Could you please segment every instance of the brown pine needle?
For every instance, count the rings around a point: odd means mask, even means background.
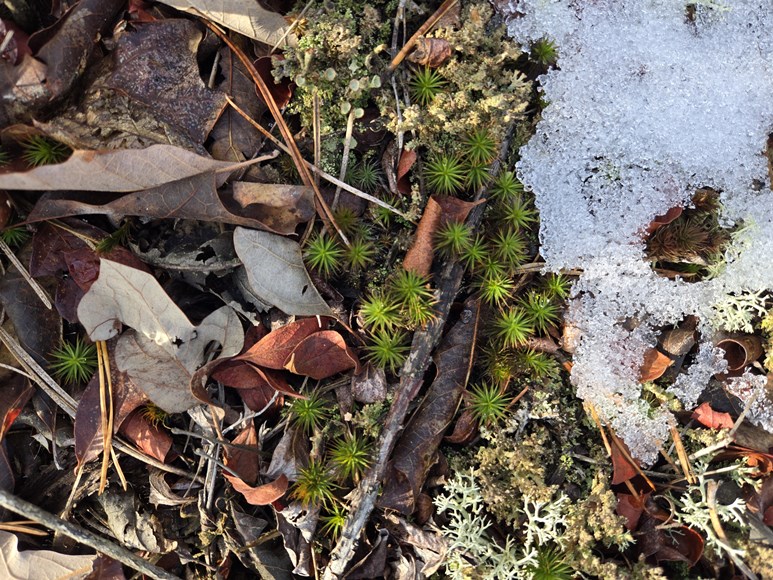
[[[22,533],[35,536],[47,536],[48,532],[35,528],[29,526],[33,525],[37,525],[37,522],[30,520],[18,521],[4,522],[0,523],[0,530],[16,533]]]
[[[697,483],[697,479],[693,472],[688,456],[678,431],[674,425],[670,426],[670,430],[674,443],[679,461],[686,480],[689,484],[693,484]]]
[[[608,454],[611,458],[612,453],[612,449],[601,422],[599,417],[592,403],[586,401],[584,404],[585,409],[590,415],[592,419],[596,425],[600,433],[606,450]]]
[[[101,420],[103,437],[103,456],[98,494],[103,492],[107,483],[107,474],[111,456],[125,490],[127,484],[112,446],[112,436],[114,424],[114,409],[110,368],[108,349],[105,341],[97,341],[98,364]]]

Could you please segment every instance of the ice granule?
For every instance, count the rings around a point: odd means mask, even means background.
[[[633,454],[646,462],[655,460],[658,442],[666,435],[669,417],[664,413],[652,419],[640,400],[638,370],[644,351],[655,343],[655,327],[677,323],[688,314],[699,316],[704,341],[692,369],[671,388],[686,403],[693,402],[717,365],[709,341],[717,310],[729,296],[773,288],[773,268],[765,267],[773,253],[773,202],[767,170],[766,141],[773,125],[773,15],[767,0],[697,2],[694,19],[686,17],[686,3],[672,0],[521,0],[513,3],[510,31],[522,44],[548,37],[558,45],[558,67],[540,78],[547,105],[535,135],[521,151],[517,174],[534,193],[541,217],[540,238],[547,269],[580,268],[584,272],[574,290],[579,300],[571,315],[583,333],[571,375],[579,396],[593,403],[629,445]],[[686,206],[699,186],[720,190],[724,222],[746,224],[726,256],[727,265],[716,278],[691,284],[658,277],[644,260],[643,231],[654,217],[677,205]]]
[[[771,401],[766,390],[767,377],[762,375],[753,375],[747,372],[741,376],[729,379],[727,390],[740,399],[743,404],[749,406],[747,417],[751,423],[773,433],[773,415]]]

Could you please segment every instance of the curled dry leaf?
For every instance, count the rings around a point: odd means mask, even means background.
[[[642,382],[653,381],[657,379],[663,375],[669,366],[673,365],[673,360],[669,357],[659,351],[655,348],[650,348],[645,353],[643,362],[640,368],[639,380]]]
[[[359,361],[356,354],[348,347],[343,338],[338,332],[331,330],[323,330],[312,335],[303,340],[293,351],[285,363],[283,367],[296,374],[308,376],[317,380],[321,380],[350,369],[354,368],[355,372],[359,372]]]
[[[299,223],[304,223],[313,218],[315,214],[313,188],[304,186],[277,184],[233,182],[233,199],[243,208],[239,213],[248,217],[253,217],[272,231],[287,234],[294,233],[295,229]]]
[[[123,435],[145,454],[156,459],[161,462],[165,461],[168,454],[171,449],[173,441],[169,434],[158,426],[151,423],[143,414],[142,410],[137,409],[128,416],[121,424],[119,431]]]
[[[431,68],[435,68],[439,67],[449,59],[452,53],[452,49],[451,45],[446,39],[438,38],[421,38],[417,40],[414,51],[406,59],[420,66],[425,66]]]
[[[104,259],[100,263],[100,275],[78,305],[78,317],[92,340],[107,340],[117,335],[122,323],[135,330],[122,335],[116,346],[116,364],[119,370],[126,372],[131,378],[156,404],[169,413],[182,412],[198,404],[189,387],[192,375],[203,362],[205,349],[212,341],[221,344],[221,357],[235,356],[243,345],[243,331],[237,316],[230,307],[222,307],[205,318],[199,326],[194,326],[150,274]]]
[[[705,426],[712,429],[729,429],[733,427],[734,421],[729,413],[719,412],[713,410],[708,402],[704,402],[693,411],[691,418]]]
[[[235,358],[239,360],[246,360],[255,365],[272,369],[283,369],[286,362],[297,346],[306,338],[323,329],[317,317],[298,320],[281,327],[269,333],[244,353]]]
[[[237,254],[244,264],[251,289],[261,301],[275,306],[287,314],[299,316],[332,315],[331,311],[314,286],[304,265],[299,244],[279,235],[238,227],[234,230],[234,246]]]

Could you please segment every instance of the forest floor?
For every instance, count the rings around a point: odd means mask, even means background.
[[[539,90],[540,77],[561,64],[559,47],[544,38],[522,47],[507,34],[508,3],[456,1],[231,2],[231,14],[212,1],[87,0],[69,3],[7,2],[0,9],[0,143],[0,249],[2,255],[0,351],[0,575],[4,578],[295,578],[773,578],[773,435],[748,422],[749,407],[724,389],[728,373],[715,375],[693,408],[686,408],[667,390],[696,356],[699,326],[691,317],[663,331],[640,365],[643,407],[669,409],[675,419],[651,466],[637,460],[594,405],[577,398],[572,382],[573,355],[583,335],[570,316],[577,270],[548,272],[540,255],[540,219],[533,194],[519,182],[515,166],[548,105]],[[676,208],[647,229],[647,258],[662,276],[706,277],[706,263],[733,235],[719,226],[717,192],[702,188],[689,209]],[[731,372],[765,374],[773,314],[754,312],[751,332],[735,333],[721,344]]]

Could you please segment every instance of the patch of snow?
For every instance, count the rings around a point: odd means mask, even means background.
[[[517,169],[522,182],[534,192],[541,217],[540,242],[548,270],[581,268],[584,272],[573,291],[578,298],[569,316],[584,333],[575,357],[572,379],[580,397],[593,403],[638,457],[648,463],[656,458],[658,445],[666,437],[670,417],[664,410],[653,417],[641,400],[638,370],[644,351],[655,343],[655,327],[677,323],[688,314],[699,316],[704,343],[686,378],[679,380],[672,389],[685,403],[694,402],[702,382],[716,372],[716,358],[708,342],[720,308],[731,296],[773,288],[773,268],[767,267],[773,252],[773,204],[764,149],[773,124],[773,13],[768,0],[705,1],[696,3],[694,20],[686,18],[686,2],[668,0],[520,0],[514,4],[509,30],[523,44],[546,37],[556,42],[559,52],[558,66],[540,79],[548,103],[534,137],[522,150]],[[724,223],[747,225],[727,252],[725,269],[713,279],[692,284],[658,277],[645,261],[643,232],[652,219],[674,206],[686,206],[700,186],[720,190]]]

